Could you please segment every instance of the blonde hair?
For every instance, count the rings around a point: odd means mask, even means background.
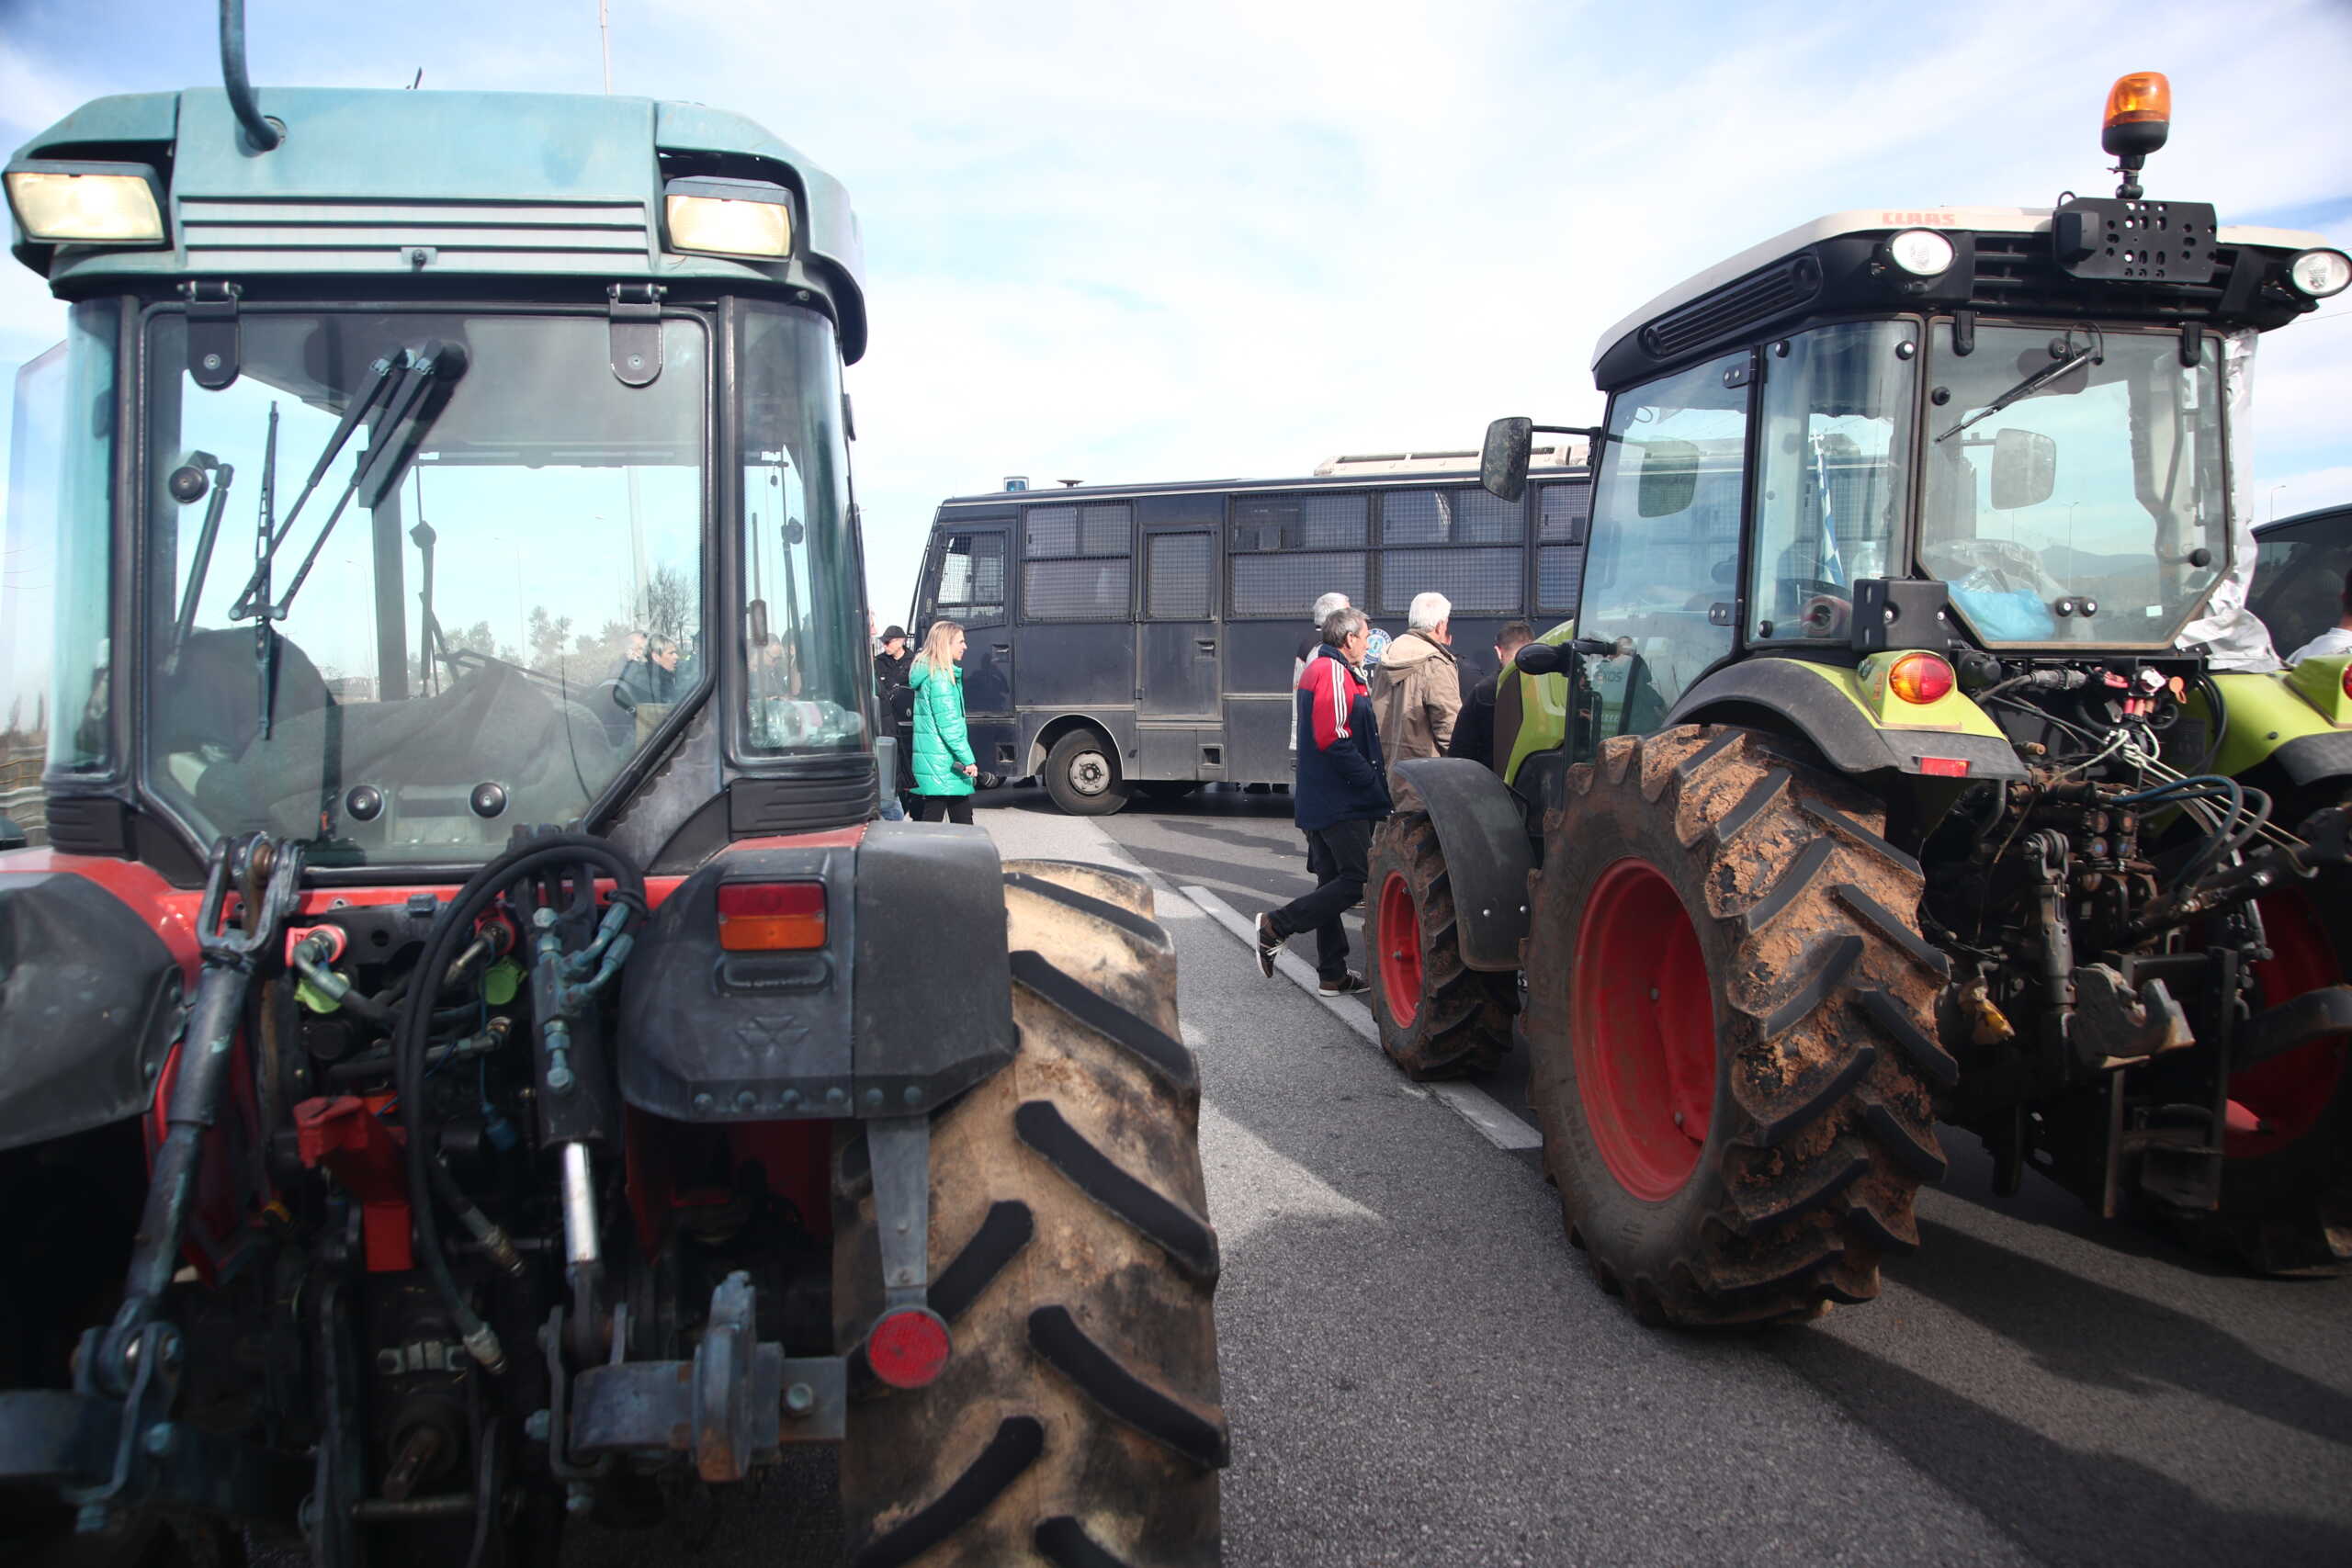
[[[949,650],[956,637],[963,633],[965,629],[961,624],[949,620],[933,622],[926,636],[923,646],[917,658],[935,673],[944,673],[956,666],[956,660]]]

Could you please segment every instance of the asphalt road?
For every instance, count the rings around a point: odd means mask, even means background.
[[[1006,852],[1139,863],[1160,882],[1159,912],[1178,945],[1184,1031],[1204,1071],[1203,1154],[1225,1261],[1217,1315],[1234,1461],[1223,1486],[1227,1564],[2352,1564],[2352,1281],[2260,1281],[2221,1271],[2144,1231],[2100,1223],[2069,1195],[2037,1180],[2002,1201],[1973,1137],[1946,1131],[1951,1174],[1919,1201],[1922,1249],[1889,1263],[1882,1299],[1805,1325],[1725,1336],[1646,1331],[1599,1291],[1568,1245],[1533,1154],[1500,1149],[1448,1105],[1404,1078],[1330,1008],[1285,979],[1262,980],[1241,942],[1175,888],[1199,886],[1249,916],[1307,886],[1286,797],[1217,792],[1086,821],[1056,815],[1034,788],[983,795],[979,818]],[[704,1563],[773,1563],[827,1542],[823,1461],[809,1460],[729,1510]],[[633,1565],[670,1555],[639,1538],[580,1534],[568,1561]],[[1513,1061],[1486,1089],[1523,1118],[1523,1067]]]

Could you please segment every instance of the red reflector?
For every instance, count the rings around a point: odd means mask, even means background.
[[[894,1387],[909,1390],[924,1386],[937,1378],[946,1366],[953,1348],[945,1323],[927,1308],[909,1307],[886,1314],[871,1330],[865,1347],[868,1360],[879,1381]]]
[[[728,951],[765,951],[820,948],[827,943],[825,886],[820,881],[768,883],[736,882],[720,884],[717,893],[717,912],[721,948]]]
[[[1970,761],[1964,759],[1923,756],[1918,759],[1921,773],[1927,774],[1956,777],[1966,776],[1970,770]]]
[[[2341,686],[2347,698],[2352,698],[2352,664],[2347,664],[2344,671],[2340,680]]]

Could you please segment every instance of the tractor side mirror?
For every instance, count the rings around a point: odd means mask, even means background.
[[[1566,662],[1567,651],[1562,645],[1531,642],[1521,646],[1513,655],[1513,663],[1519,671],[1532,675],[1558,673]]]
[[[1687,441],[1661,440],[1643,444],[1636,511],[1643,519],[1676,514],[1690,509],[1694,497],[1701,452],[1695,444]]]
[[[1505,502],[1519,502],[1525,493],[1531,460],[1533,423],[1531,418],[1513,416],[1491,421],[1485,436],[1480,461],[1480,480],[1483,490]]]
[[[2037,505],[2049,500],[2054,491],[2058,448],[2054,438],[2041,433],[2007,427],[1996,433],[1989,500],[1994,510],[2007,511]]]

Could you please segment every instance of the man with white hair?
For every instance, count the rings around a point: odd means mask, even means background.
[[[1317,657],[1317,650],[1322,642],[1322,629],[1329,615],[1338,610],[1350,607],[1351,602],[1346,593],[1334,591],[1324,593],[1315,601],[1310,615],[1310,630],[1300,641],[1295,654],[1293,679],[1295,692],[1305,673],[1309,660]],[[1293,754],[1295,773],[1296,731],[1294,724],[1289,736],[1289,749]]]
[[[1371,682],[1371,701],[1393,790],[1397,761],[1444,755],[1462,705],[1457,663],[1450,645],[1451,602],[1442,593],[1427,591],[1413,597],[1408,609],[1408,630],[1389,644]]]

